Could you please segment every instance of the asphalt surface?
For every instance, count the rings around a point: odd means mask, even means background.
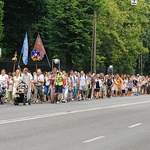
[[[93,100],[89,101],[71,102],[64,104],[52,104],[48,103],[42,104],[35,104],[23,106],[22,104],[15,106],[10,104],[0,105],[0,150],[150,150],[150,95],[146,95],[144,96],[122,97],[107,99]]]

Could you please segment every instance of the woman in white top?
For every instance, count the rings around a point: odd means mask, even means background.
[[[1,70],[0,79],[0,84],[4,84],[7,88],[8,75],[6,73],[5,69],[3,69]]]
[[[13,95],[13,100],[12,105],[14,102],[14,98],[16,98],[17,87],[20,82],[22,81],[22,77],[20,75],[20,71],[18,68],[15,73],[15,76],[13,78],[13,90],[12,97]]]
[[[8,84],[7,86],[8,80],[8,75],[6,73],[5,69],[3,69],[1,70],[0,79],[0,84],[1,86],[5,86],[6,87],[6,91],[7,89]],[[3,102],[5,98],[6,100],[5,102],[7,102],[7,100],[6,94],[5,95],[2,99]],[[6,92],[7,94],[7,91]]]

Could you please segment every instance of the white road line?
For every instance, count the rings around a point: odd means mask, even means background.
[[[141,101],[143,102],[130,103],[115,105],[108,106],[104,107],[88,108],[88,109],[77,110],[71,111],[59,112],[47,114],[32,116],[25,117],[12,119],[4,120],[0,120],[0,125],[14,123],[26,121],[34,120],[38,119],[47,118],[59,116],[71,114],[86,112],[95,111],[109,109],[117,108],[122,107],[137,105],[150,103],[150,101]]]
[[[142,125],[142,123],[137,123],[139,124],[135,124],[128,127],[128,128],[132,128]]]
[[[89,140],[83,141],[83,143],[89,143],[94,141],[99,140],[103,138],[105,138],[105,136],[99,136],[101,137],[97,137]]]

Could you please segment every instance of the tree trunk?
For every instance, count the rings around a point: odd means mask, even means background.
[[[72,56],[70,53],[66,53],[66,70],[67,72],[71,70],[72,69],[73,69]]]

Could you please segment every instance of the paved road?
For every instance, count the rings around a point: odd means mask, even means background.
[[[64,104],[36,104],[29,106],[13,106],[9,104],[4,105],[0,107],[0,150],[150,150],[150,95],[145,96],[129,97],[125,97],[108,99],[87,101],[77,102],[72,102]]]

